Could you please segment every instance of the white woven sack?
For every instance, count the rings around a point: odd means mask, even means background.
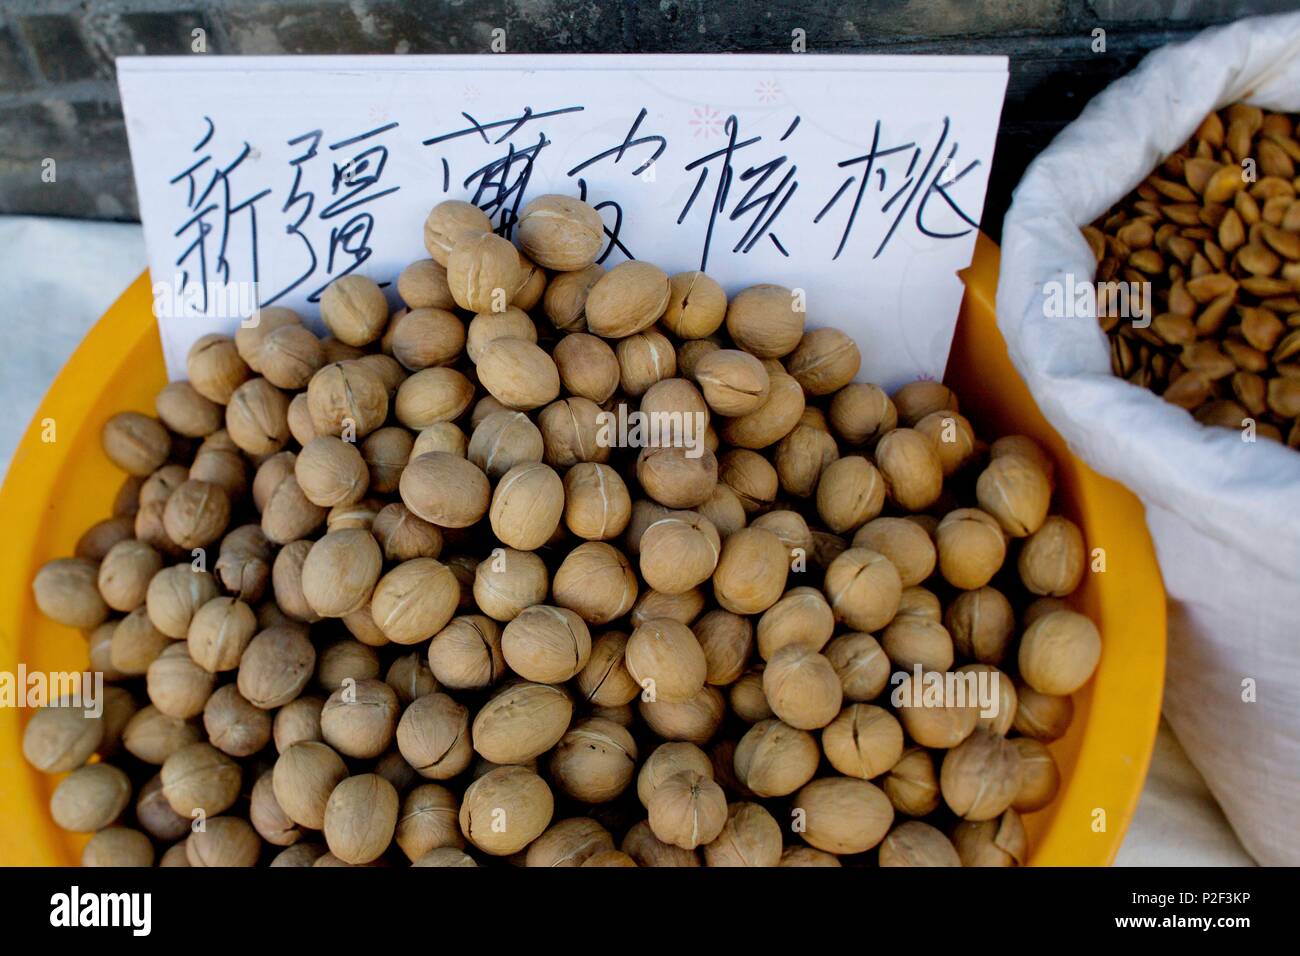
[[[999,322],[1012,357],[1045,415],[1078,455],[1096,470],[1123,483],[1143,500],[1169,598],[1168,661],[1164,713],[1250,853],[1262,864],[1300,864],[1300,585],[1300,454],[1263,438],[1251,444],[1238,431],[1200,426],[1187,412],[1111,374],[1108,345],[1094,318],[1047,318],[1044,306],[1049,291],[1093,280],[1095,262],[1079,230],[1116,203],[1189,138],[1210,111],[1241,100],[1266,108],[1300,113],[1300,13],[1246,19],[1150,54],[1134,72],[1109,86],[1028,168],[1006,217],[997,304]]]

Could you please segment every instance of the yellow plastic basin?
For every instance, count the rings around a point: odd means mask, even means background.
[[[993,318],[999,249],[981,235],[973,265],[964,273],[967,289],[948,373],[968,415],[983,434],[1023,433],[1034,437],[1056,456],[1061,506],[1082,528],[1090,548],[1105,548],[1107,572],[1087,575],[1075,602],[1099,624],[1105,646],[1095,679],[1077,695],[1072,729],[1053,748],[1064,775],[1061,793],[1051,807],[1027,817],[1034,865],[1106,865],[1113,860],[1138,800],[1152,750],[1161,701],[1165,645],[1165,596],[1140,503],[1120,486],[1094,473],[1074,457],[1040,414],[1011,363]],[[0,525],[6,537],[0,552],[0,670],[15,673],[20,660],[32,671],[81,671],[86,665],[86,645],[82,634],[41,617],[32,600],[30,582],[43,562],[70,554],[83,530],[107,516],[124,476],[100,452],[98,437],[103,421],[123,409],[153,413],[153,397],[166,381],[161,349],[152,314],[149,277],[143,273],[92,329],[53,384],[17,450],[0,495]],[[0,708],[0,865],[75,865],[86,838],[59,830],[48,815],[49,796],[58,780],[30,769],[21,754],[21,732],[30,712]],[[56,441],[42,442],[42,432],[52,419]]]

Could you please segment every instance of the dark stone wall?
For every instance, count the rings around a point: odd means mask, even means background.
[[[792,29],[806,31],[808,53],[997,53],[1011,57],[1011,76],[984,227],[996,236],[1012,190],[1029,159],[1105,85],[1131,68],[1152,48],[1189,36],[1203,27],[1245,16],[1300,8],[1300,0],[784,0],[424,0],[80,0],[0,0],[0,213],[32,213],[130,220],[138,216],[126,139],[114,77],[114,57],[129,54],[192,54],[194,32],[200,29],[208,54],[353,53],[488,53],[493,29],[504,28],[510,52],[789,52]],[[42,159],[58,162],[57,183],[41,182]],[[1094,29],[1105,30],[1106,52],[1093,52]]]

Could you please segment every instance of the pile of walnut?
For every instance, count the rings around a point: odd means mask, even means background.
[[[523,255],[471,204],[443,202],[424,227],[429,255],[397,277],[398,312],[372,280],[349,275],[323,293],[324,341],[283,308],[264,309],[256,326],[200,339],[188,357],[189,378],[160,392],[156,418],[125,411],[103,427],[104,452],[129,475],[113,514],[35,578],[35,599],[45,615],[86,632],[92,666],[109,680],[102,719],[65,705],[36,711],[25,730],[24,754],[40,770],[61,775],[50,810],[64,829],[93,833],[82,862],[103,865],[358,865],[474,866],[498,858],[535,866],[730,865],[1014,865],[1027,857],[1020,816],[1052,801],[1060,778],[1045,743],[1062,735],[1101,651],[1096,627],[1061,601],[1080,584],[1086,558],[1080,529],[1050,512],[1053,464],[1025,437],[980,443],[947,387],[919,381],[892,395],[853,380],[861,360],[853,340],[835,329],[808,330],[791,290],[759,284],[732,298],[701,272],[670,276],[646,262],[593,265],[604,239],[599,215],[585,202],[549,195],[527,205],[515,230]],[[914,670],[997,675],[996,715],[939,692],[910,707]],[[614,447],[602,413],[674,423],[660,447]]]

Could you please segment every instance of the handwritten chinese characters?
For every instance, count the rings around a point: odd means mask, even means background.
[[[408,263],[424,257],[423,221],[434,204],[452,197],[479,205],[499,234],[512,238],[521,210],[534,197],[554,192],[583,198],[601,213],[606,238],[598,261],[607,268],[629,258],[651,260],[672,272],[704,268],[732,295],[758,282],[802,290],[811,325],[835,324],[853,331],[864,353],[863,377],[890,385],[921,375],[941,376],[962,287],[956,273],[971,261],[1007,76],[1003,58],[852,57],[497,57],[435,57],[123,59],[119,71],[153,279],[204,291],[171,298],[184,304],[160,321],[169,370],[180,374],[189,345],[206,332],[231,329],[256,304],[288,306],[315,322],[322,290],[341,276],[359,272],[378,281],[398,308],[394,279]]]

